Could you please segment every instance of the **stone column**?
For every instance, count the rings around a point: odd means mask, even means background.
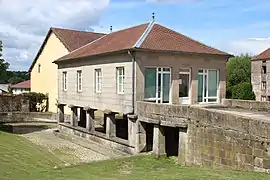
[[[138,126],[137,122],[138,116],[136,115],[128,115],[128,135],[129,145],[135,147],[136,139],[136,135],[138,132]]]
[[[94,113],[96,110],[97,109],[92,109],[89,107],[85,107],[84,109],[86,112],[86,129],[90,131],[95,131],[95,126],[94,117]]]
[[[63,123],[64,121],[64,106],[66,105],[60,104],[58,106],[58,123]]]
[[[146,127],[139,121],[137,121],[136,126],[137,128],[137,132],[135,136],[136,136],[135,139],[135,152],[138,153],[139,153],[145,150],[146,146]]]
[[[190,92],[189,91],[190,100],[191,104],[197,104],[198,102],[198,68],[192,67],[191,70],[191,77]]]
[[[163,127],[157,124],[154,125],[154,129],[153,146],[153,154],[160,156],[160,155],[164,155],[166,154],[165,145],[165,136],[164,132]]]
[[[106,115],[106,136],[109,137],[116,137],[116,123],[115,114],[117,113],[111,112],[107,112]]]
[[[171,93],[171,100],[172,104],[179,104],[179,72],[180,68],[178,67],[172,67],[172,72],[171,77],[172,75],[172,79],[171,86],[172,84]]]
[[[186,156],[187,140],[187,128],[179,128],[179,146],[178,151],[179,149],[178,154],[178,160],[180,164],[185,165],[186,161]]]
[[[73,105],[69,105],[69,108],[71,108],[71,123],[70,121],[71,126],[75,126],[74,127],[78,126],[78,114],[77,107]]]

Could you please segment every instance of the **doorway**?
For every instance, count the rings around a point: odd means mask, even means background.
[[[190,84],[191,79],[190,76],[191,76],[190,73],[190,69],[182,69],[181,67],[179,74],[179,100],[180,104],[190,104],[190,94],[189,96]]]
[[[162,127],[164,128],[165,138],[165,150],[168,157],[173,156],[178,156],[179,148],[179,128],[173,127]]]

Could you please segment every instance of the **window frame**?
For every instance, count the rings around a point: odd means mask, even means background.
[[[266,90],[267,88],[267,82],[266,81],[262,81],[261,91],[262,90]]]
[[[63,80],[62,85],[63,91],[67,91],[68,90],[68,86],[67,75],[67,71],[63,71],[62,74],[62,82]]]
[[[82,85],[83,83],[82,84],[83,80],[83,76],[82,78],[83,74],[82,76],[82,70],[77,70],[77,92],[82,92],[82,87],[83,89]]]
[[[116,74],[116,79],[117,77],[116,81],[117,83],[116,82],[117,86],[117,94],[124,94],[124,86],[125,82],[124,84],[125,76],[125,70],[123,66],[121,67],[117,67],[116,70],[117,71]],[[121,89],[120,86],[120,82],[119,80],[121,76],[122,80]],[[122,74],[119,73],[122,71]],[[123,91],[120,91],[121,90]]]
[[[99,69],[95,69],[95,92],[98,93],[102,93],[102,78],[103,80],[102,72],[101,68],[97,68]]]

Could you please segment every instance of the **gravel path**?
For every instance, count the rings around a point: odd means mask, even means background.
[[[53,130],[54,129],[50,129],[46,130],[20,135],[28,139],[34,143],[43,147],[47,149],[62,161],[63,161],[64,165],[66,166],[74,164],[91,162],[94,161],[104,160],[109,159],[109,157],[86,148],[82,147],[71,142],[58,137],[54,135]]]

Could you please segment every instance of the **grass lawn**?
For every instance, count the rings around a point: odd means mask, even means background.
[[[30,142],[22,137],[11,134],[0,132],[0,179],[4,180],[8,179],[17,180],[74,180],[104,179],[109,180],[121,180],[150,179],[168,180],[172,179],[187,180],[233,180],[231,179],[240,180],[266,180],[270,179],[270,175],[260,173],[234,172],[199,168],[195,167],[183,167],[176,164],[173,160],[165,158],[157,159],[150,156],[139,156],[130,158],[98,162],[77,166],[55,169],[53,168],[61,163],[56,157],[42,149],[34,145]]]

